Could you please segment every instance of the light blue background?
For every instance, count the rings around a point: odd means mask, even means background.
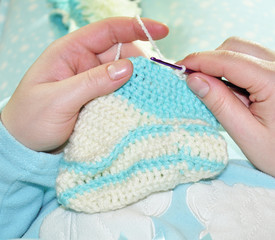
[[[163,22],[169,26],[170,30],[169,36],[163,40],[158,41],[158,45],[165,56],[176,60],[180,60],[188,54],[196,51],[211,50],[216,48],[227,38],[231,36],[238,36],[246,39],[255,41],[271,49],[275,49],[275,30],[274,26],[275,20],[275,0],[168,0],[142,0],[143,16],[150,17]]]
[[[48,45],[60,35],[56,30],[56,28],[49,19],[49,14],[52,9],[45,0],[1,0],[0,3],[0,100],[1,100],[11,95],[27,70]]]
[[[192,52],[215,49],[218,46],[227,38],[233,35],[256,41],[270,48],[275,49],[275,30],[274,26],[275,14],[275,0],[184,0],[142,0],[141,5],[143,12],[143,16],[153,18],[157,20],[165,22],[170,28],[170,34],[166,39],[158,41],[157,43],[161,50],[167,58],[178,60]],[[65,33],[49,20],[50,13],[53,9],[47,0],[0,0],[0,101],[5,98],[11,95],[22,78],[25,72],[48,45],[54,40]],[[70,0],[62,0],[63,3]],[[50,0],[56,3],[57,0]]]

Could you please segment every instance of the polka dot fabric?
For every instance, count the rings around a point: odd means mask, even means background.
[[[217,48],[226,38],[233,36],[238,36],[250,40],[255,41],[274,50],[275,42],[275,31],[274,27],[275,17],[275,4],[273,0],[206,0],[172,0],[168,1],[164,0],[141,0],[142,16],[152,18],[164,22],[169,26],[170,30],[168,37],[162,40],[158,41],[158,45],[163,54],[167,57],[176,60],[181,59],[188,54],[195,52],[209,50]]]
[[[214,117],[205,106],[186,86],[186,82],[177,76],[173,70],[161,66],[142,57],[130,59],[134,66],[134,72],[132,78],[122,87],[112,94],[98,98],[87,104],[80,114],[73,133],[65,150],[64,160],[61,164],[56,186],[58,201],[65,207],[78,211],[90,213],[119,209],[146,197],[152,193],[172,189],[179,184],[198,181],[202,179],[211,178],[219,174],[227,166],[227,150],[226,143],[217,130],[219,125]]]
[[[51,42],[61,35],[60,34],[51,23],[49,19],[49,13],[52,9],[45,0],[26,0],[22,1],[12,0],[1,0],[0,3],[0,78],[0,101],[12,94],[27,70],[36,59]]]

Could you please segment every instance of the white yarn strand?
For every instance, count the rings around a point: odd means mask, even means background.
[[[145,26],[139,15],[137,15],[136,18],[139,24],[147,37],[149,41],[152,46],[153,49],[157,54],[160,59],[165,59],[165,58],[160,51],[155,42],[151,36],[149,32]],[[182,70],[175,70],[174,74],[175,73],[181,80],[186,80],[186,75],[185,73],[186,67],[182,65]],[[121,53],[122,43],[118,43],[117,46],[117,52],[115,57],[115,61],[119,60]]]
[[[120,58],[121,51],[122,45],[122,43],[118,43],[117,48],[117,52],[115,57],[115,61],[119,60]]]
[[[180,70],[176,70],[178,69],[174,70],[174,72],[179,78],[180,79],[186,81],[187,76],[185,72],[186,71],[186,67],[183,65],[179,65],[183,68]]]
[[[153,48],[156,52],[158,55],[160,59],[164,59],[164,57],[161,53],[155,42],[151,36],[149,32],[142,21],[139,15],[137,15],[136,18],[138,22],[142,28],[142,29],[147,37]]]

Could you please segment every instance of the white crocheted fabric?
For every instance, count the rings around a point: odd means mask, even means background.
[[[211,113],[206,107],[188,88],[185,81],[179,78],[172,70],[154,63],[142,57],[130,59],[134,66],[134,72],[131,79],[122,87],[113,93],[96,99],[87,104],[80,114],[73,133],[65,150],[65,158],[60,167],[60,173],[57,179],[57,194],[59,202],[66,207],[76,210],[90,213],[113,210],[124,207],[145,197],[152,193],[172,189],[178,184],[197,181],[202,179],[214,177],[224,169],[227,163],[227,154],[226,143],[218,131],[219,124]]]

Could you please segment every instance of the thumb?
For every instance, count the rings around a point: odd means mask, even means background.
[[[106,64],[100,65],[62,81],[56,83],[63,86],[59,88],[61,92],[60,93],[64,98],[65,104],[70,106],[71,111],[72,109],[79,110],[83,105],[92,100],[96,98],[110,93],[114,91],[120,87],[127,82],[130,78],[132,74],[133,70],[133,66],[130,60],[126,59],[122,59],[117,61]]]
[[[243,141],[242,137],[247,138],[254,126],[256,127],[257,123],[255,119],[247,107],[226,85],[216,78],[202,73],[193,73],[188,76],[187,80],[187,84],[189,87],[200,99],[208,108],[234,140]]]

